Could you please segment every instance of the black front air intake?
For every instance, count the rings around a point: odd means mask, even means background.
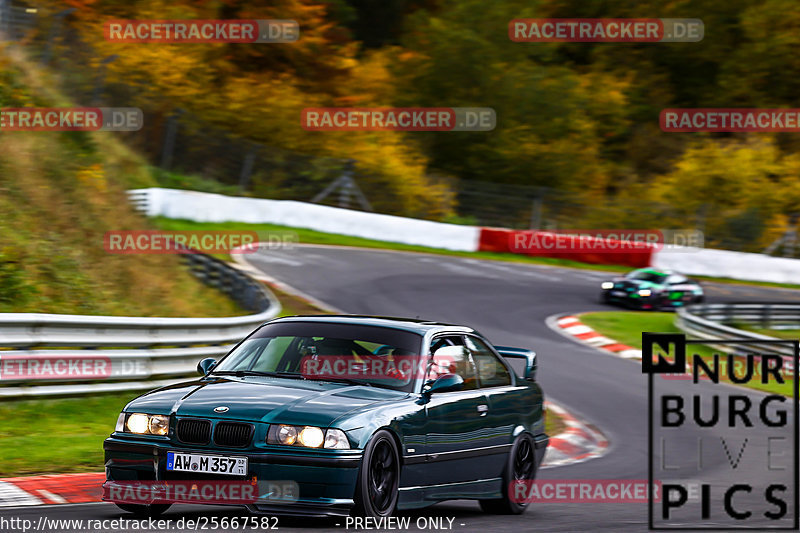
[[[177,437],[179,441],[188,444],[207,444],[210,442],[211,428],[211,422],[207,420],[195,419],[180,419],[177,423]]]
[[[217,424],[214,433],[214,443],[220,446],[233,447],[245,447],[249,445],[252,437],[253,427],[251,424],[234,422],[221,422]]]

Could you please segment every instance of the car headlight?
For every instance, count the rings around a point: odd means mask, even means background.
[[[281,425],[271,425],[268,432],[267,439],[268,444],[294,445],[312,448],[318,448],[323,447],[327,449],[350,449],[349,442],[344,432],[340,429],[332,428],[326,430],[313,426],[296,426],[280,424]]]
[[[643,297],[647,297],[651,295],[652,294],[650,289],[641,289],[638,291],[638,295]]]
[[[288,445],[292,445],[296,442],[297,438],[297,429],[293,426],[289,426],[283,425],[279,427],[278,434],[278,440],[280,444]]]
[[[134,413],[128,416],[127,421],[123,426],[127,431],[135,434],[166,435],[169,428],[169,416],[163,415],[150,415],[142,413]],[[120,428],[121,422],[124,418],[125,414],[123,412],[117,422],[117,428]]]
[[[298,439],[299,444],[307,447],[316,448],[321,447],[324,441],[324,436],[323,432],[320,428],[311,426],[305,426],[300,432]]]
[[[148,427],[150,433],[154,435],[166,435],[168,431],[169,427],[169,417],[160,415],[155,415],[150,417]]]
[[[614,283],[609,281],[601,283],[601,287],[602,289],[607,290],[611,289],[614,287]]]

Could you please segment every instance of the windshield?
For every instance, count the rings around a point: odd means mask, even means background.
[[[626,276],[629,279],[646,281],[656,283],[661,283],[666,279],[666,275],[657,272],[642,270],[632,272]]]
[[[413,387],[420,361],[422,337],[415,333],[383,327],[306,322],[288,322],[267,325],[243,342],[220,362],[211,373],[217,375],[269,375],[300,379],[311,379],[383,387],[410,392]]]

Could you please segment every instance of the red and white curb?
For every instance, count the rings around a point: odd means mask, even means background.
[[[594,330],[580,321],[579,317],[571,315],[567,315],[553,319],[548,319],[548,323],[553,329],[578,342],[600,349],[626,359],[641,359],[642,355],[642,351],[638,349],[622,344],[599,333]],[[554,321],[555,327],[551,324]]]
[[[577,418],[561,406],[548,401],[545,405],[547,410],[561,417],[567,428],[561,433],[550,438],[548,448],[544,459],[541,468],[548,468],[578,463],[603,455],[608,450],[609,442],[600,431]]]
[[[102,471],[94,473],[62,474],[7,478],[0,479],[0,508],[101,502],[102,484],[105,480],[105,475]],[[579,420],[562,407],[549,401],[545,403],[547,410],[560,416],[568,428],[560,434],[550,437],[548,448],[541,468],[551,468],[585,461],[602,455],[608,449],[608,442],[600,432]]]
[[[100,501],[102,494],[102,484],[105,480],[105,473],[92,473],[62,474],[8,478],[0,479],[0,507],[12,507],[46,505],[72,503],[88,503]]]

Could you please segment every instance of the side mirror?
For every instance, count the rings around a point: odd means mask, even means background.
[[[198,363],[197,368],[198,373],[204,376],[208,374],[213,368],[216,364],[216,360],[213,358],[205,358]]]
[[[494,346],[498,352],[512,367],[518,376],[529,381],[535,381],[537,370],[537,360],[536,353],[530,350],[522,348],[516,348],[504,346]]]
[[[436,379],[425,392],[428,395],[435,393],[449,392],[463,389],[464,382],[463,378],[457,374],[445,374]]]

